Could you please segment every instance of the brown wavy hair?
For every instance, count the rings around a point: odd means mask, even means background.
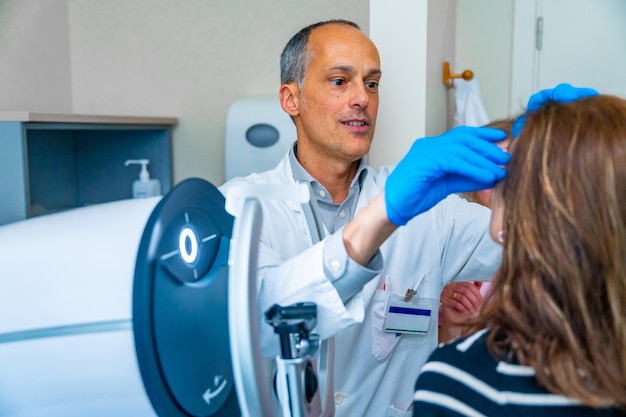
[[[496,196],[504,206],[503,217],[504,242],[502,263],[494,278],[492,289],[478,319],[479,326],[490,328],[489,349],[497,357],[514,354],[521,363],[534,368],[538,382],[551,392],[574,398],[591,407],[615,407],[626,409],[626,100],[614,96],[600,95],[566,103],[550,102],[528,116],[521,135],[512,142],[512,157],[506,178],[495,188]]]

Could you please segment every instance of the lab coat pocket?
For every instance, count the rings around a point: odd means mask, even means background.
[[[401,333],[392,333],[384,331],[384,327],[386,315],[387,306],[390,294],[390,291],[376,290],[373,299],[371,312],[372,316],[372,355],[378,360],[384,360],[389,356],[402,337]]]

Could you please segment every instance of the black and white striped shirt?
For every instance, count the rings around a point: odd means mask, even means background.
[[[413,417],[456,416],[547,416],[552,417],[571,416],[626,416],[626,412],[613,409],[594,409],[583,406],[577,401],[563,396],[550,393],[537,384],[533,368],[508,362],[495,360],[489,352],[486,343],[488,331],[484,330],[463,339],[438,347],[430,357],[422,369],[415,386]]]

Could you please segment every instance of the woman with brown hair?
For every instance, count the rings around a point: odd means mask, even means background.
[[[502,262],[475,326],[480,330],[468,337],[438,348],[423,368],[416,384],[414,416],[504,415],[563,416],[626,416],[626,100],[601,94],[565,103],[545,99],[541,106],[526,114],[523,129],[511,144],[512,156],[505,179],[495,187],[490,235],[503,246]]]

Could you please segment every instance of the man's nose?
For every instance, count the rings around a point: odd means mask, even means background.
[[[351,100],[350,106],[353,107],[365,108],[369,103],[370,98],[365,86],[364,82],[358,82],[353,84]]]

